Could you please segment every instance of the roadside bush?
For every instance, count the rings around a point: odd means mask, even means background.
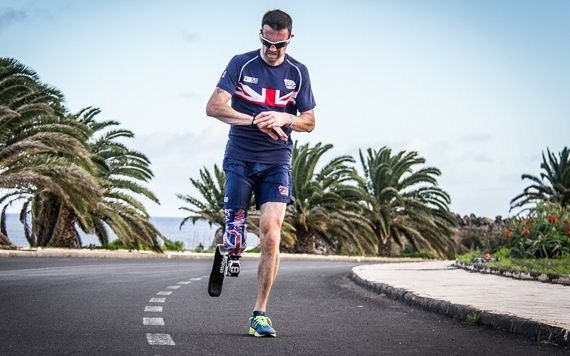
[[[432,254],[427,251],[423,250],[417,250],[414,246],[410,244],[406,244],[404,247],[397,256],[400,257],[418,258],[429,259],[433,259],[435,258]]]
[[[122,241],[118,239],[116,239],[107,244],[102,246],[103,249],[112,250],[117,250],[122,249],[131,251],[132,250],[145,250],[143,251],[149,250],[149,247],[145,245],[138,244],[127,244]]]
[[[476,257],[480,255],[480,252],[478,251],[470,251],[470,252],[460,255],[456,256],[457,260],[464,263],[473,263],[473,262]]]
[[[197,245],[194,249],[194,252],[204,252],[205,249],[202,243],[199,243],[198,246]]]
[[[565,255],[570,254],[570,207],[562,207],[559,203],[540,203],[535,209],[531,210],[527,217],[511,219],[509,226],[504,232],[504,237],[508,242],[508,246],[511,251],[511,257],[520,258],[554,258]]]
[[[503,247],[495,252],[493,255],[496,259],[497,260],[505,260],[509,258],[511,254],[511,250],[509,248],[505,247]]]
[[[116,239],[116,240],[111,241],[111,242],[104,246],[104,248],[110,250],[129,249],[121,240]]]
[[[168,251],[183,251],[185,250],[183,242],[178,240],[174,241],[173,241],[166,239],[165,238],[163,248]]]

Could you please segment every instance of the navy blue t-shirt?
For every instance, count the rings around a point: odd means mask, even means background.
[[[239,112],[254,116],[264,111],[272,111],[285,112],[295,115],[313,109],[315,104],[307,68],[302,64],[286,54],[284,62],[278,66],[271,66],[264,62],[258,49],[244,54],[233,56],[216,86],[232,94],[231,103],[232,108]],[[226,146],[225,157],[251,162],[266,163],[290,163],[292,149],[291,128],[281,127],[289,137],[288,141],[274,140],[253,125],[248,126],[232,125],[230,129],[228,141]]]

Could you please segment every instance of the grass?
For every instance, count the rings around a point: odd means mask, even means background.
[[[557,276],[564,275],[570,275],[570,255],[567,255],[560,258],[554,259],[522,259],[508,258],[493,262],[488,263],[489,266],[501,269],[507,269],[529,273],[537,273]]]
[[[466,317],[465,321],[469,324],[473,326],[478,325],[480,321],[480,314],[476,312],[470,312]]]
[[[530,258],[522,259],[507,257],[504,253],[500,253],[499,260],[485,263],[485,266],[499,269],[503,269],[528,273],[534,273],[551,275],[555,276],[566,275],[570,275],[570,255],[566,255],[562,257],[554,259],[540,258]],[[482,253],[475,251],[457,256],[458,261],[466,263],[472,263],[474,257],[480,257]]]

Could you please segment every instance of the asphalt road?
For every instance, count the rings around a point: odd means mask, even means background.
[[[213,299],[207,295],[207,279],[211,262],[203,260],[140,260],[1,258],[0,266],[0,355],[275,355],[473,355],[492,354],[511,355],[546,355],[567,354],[568,350],[496,331],[461,323],[434,313],[419,310],[366,291],[356,286],[347,278],[354,263],[301,261],[283,261],[268,307],[278,338],[256,338],[247,335],[249,315],[253,306],[256,284],[256,260],[242,261],[242,274],[236,279],[226,279],[222,296]]]

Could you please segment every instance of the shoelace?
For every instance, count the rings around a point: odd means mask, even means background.
[[[256,323],[262,326],[271,326],[271,321],[268,317],[259,315],[252,320]]]

